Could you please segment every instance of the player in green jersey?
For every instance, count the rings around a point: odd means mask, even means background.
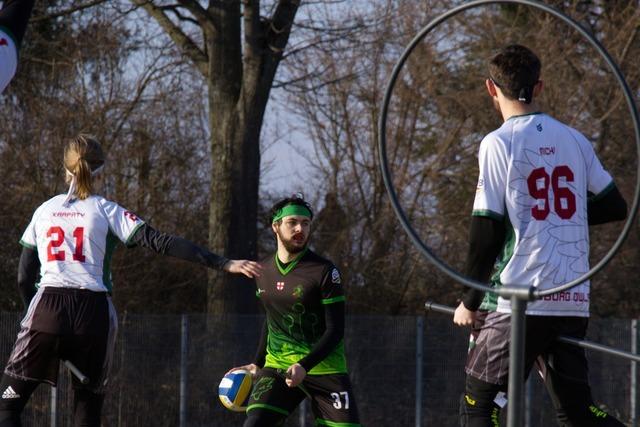
[[[289,414],[306,398],[310,399],[317,426],[352,427],[360,426],[357,408],[347,370],[344,349],[345,298],[340,272],[332,263],[308,249],[311,223],[313,216],[310,206],[300,197],[282,199],[272,207],[270,219],[277,242],[277,252],[261,260],[262,274],[256,280],[257,296],[262,302],[266,312],[266,320],[254,362],[241,368],[251,370],[255,377],[244,427],[281,426]]]

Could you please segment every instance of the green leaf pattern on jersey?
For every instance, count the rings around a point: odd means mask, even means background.
[[[301,336],[306,342],[315,342],[319,336],[319,329],[320,323],[318,317],[315,313],[310,313],[306,314],[306,307],[301,303],[296,303],[292,305],[290,313],[284,316],[284,321],[288,329],[289,334],[292,336]],[[307,325],[311,325],[312,337],[305,336],[305,330],[303,326],[303,322]]]
[[[251,395],[251,399],[256,401],[260,400],[261,396],[266,392],[272,389],[274,381],[274,378],[270,377],[261,377],[258,381],[254,386]]]

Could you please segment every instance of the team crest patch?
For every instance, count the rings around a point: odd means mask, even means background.
[[[0,46],[8,46],[8,43],[6,39],[4,38],[0,38]]]
[[[336,284],[340,284],[341,283],[341,279],[339,271],[335,268],[334,268],[332,272],[332,283]]]
[[[277,282],[276,284],[276,288],[278,291],[282,291],[284,288],[284,284],[286,283],[282,282]]]
[[[292,294],[293,296],[297,298],[301,298],[304,292],[303,290],[303,286],[302,285],[298,285],[294,290]]]

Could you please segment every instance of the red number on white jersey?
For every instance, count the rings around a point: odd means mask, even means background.
[[[50,241],[47,247],[47,261],[64,261],[66,257],[64,250],[55,249],[60,247],[64,242],[64,238],[65,234],[63,229],[58,226],[51,226],[47,232],[47,237],[56,236],[55,238]],[[83,254],[84,227],[78,227],[73,230],[72,236],[74,236],[75,244],[75,250],[72,255],[72,259],[80,262],[84,262],[86,258]]]
[[[554,210],[561,219],[570,219],[576,211],[576,198],[570,188],[566,187],[560,187],[560,178],[564,178],[566,182],[574,182],[574,175],[571,169],[567,165],[562,165],[554,168],[550,177],[544,168],[538,168],[533,170],[527,179],[529,193],[535,200],[542,200],[543,206],[538,203],[530,209],[534,219],[539,220],[545,220],[548,216],[551,210],[549,202],[549,183],[554,195]],[[566,201],[563,206],[562,200]]]

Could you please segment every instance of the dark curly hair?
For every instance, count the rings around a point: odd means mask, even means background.
[[[269,212],[268,223],[271,223],[273,218],[275,217],[282,208],[288,205],[298,205],[303,206],[307,208],[311,214],[311,219],[313,219],[313,212],[308,202],[305,201],[302,195],[293,195],[293,196],[282,199],[273,205]]]

